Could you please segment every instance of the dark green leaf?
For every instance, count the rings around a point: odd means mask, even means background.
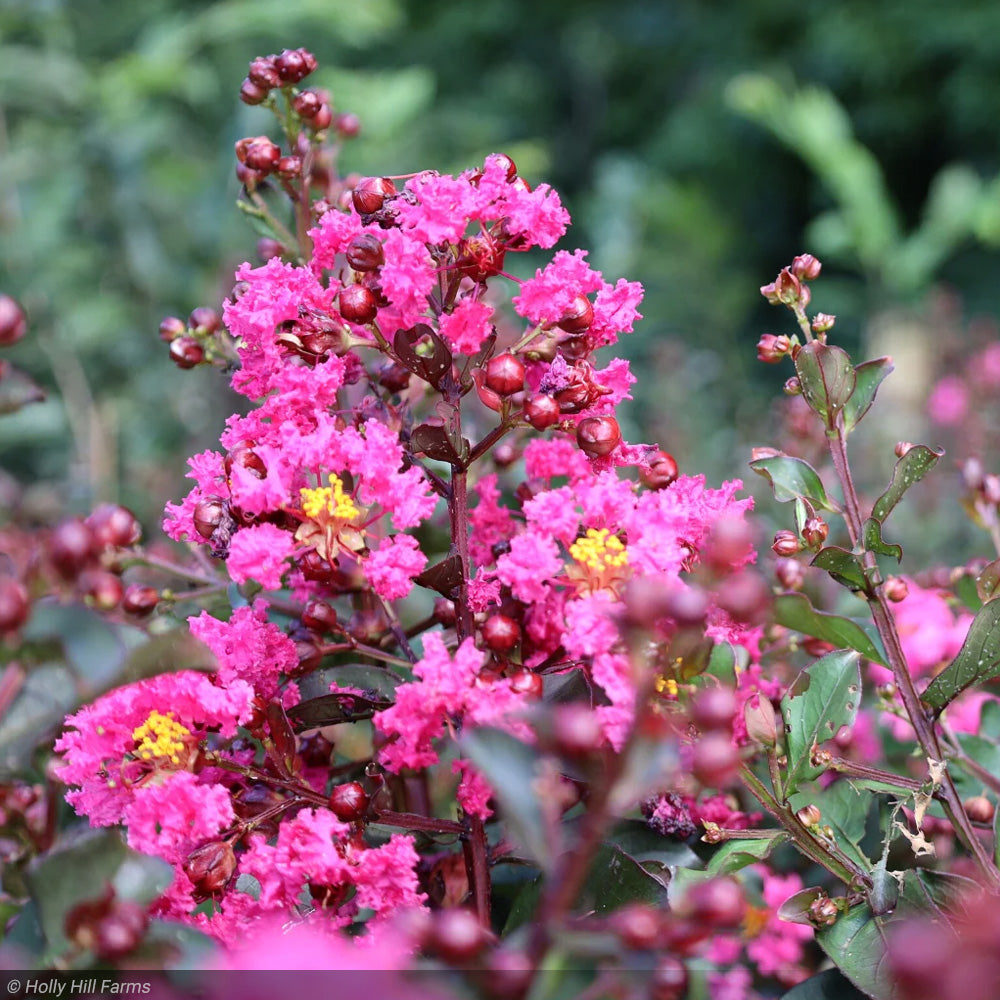
[[[800,781],[817,777],[822,771],[809,763],[812,747],[833,738],[843,726],[853,724],[861,698],[860,656],[853,650],[837,650],[822,657],[801,673],[782,700],[781,707],[785,726],[788,762],[785,780],[786,794],[794,791]]]
[[[288,710],[288,718],[296,732],[338,724],[358,721],[372,718],[375,713],[390,707],[391,701],[387,699],[372,699],[351,693],[339,693],[335,692],[301,702]]]
[[[798,891],[783,901],[777,911],[777,915],[782,921],[809,925],[813,923],[809,918],[810,908],[815,901],[828,895],[824,889],[817,887],[809,887]]]
[[[859,791],[853,782],[838,780],[825,788],[810,784],[807,790],[790,796],[790,805],[796,810],[811,803],[820,810],[823,825],[831,827],[839,848],[863,870],[869,870],[871,863],[859,845],[865,833],[867,815],[878,800],[868,791]]]
[[[897,562],[901,560],[903,553],[902,547],[897,544],[885,542],[882,537],[881,523],[874,518],[867,518],[863,524],[862,535],[864,548],[877,554],[895,557]]]
[[[861,626],[850,619],[815,610],[805,595],[796,593],[777,596],[773,605],[773,615],[776,623],[804,634],[825,640],[838,647],[846,647],[856,650],[867,659],[885,666],[886,662],[884,656]]]
[[[839,415],[855,389],[857,377],[849,356],[843,349],[816,341],[805,344],[795,357],[795,367],[802,389],[802,395],[811,408],[824,420],[829,428],[835,427]]]
[[[543,870],[551,859],[551,850],[539,802],[532,790],[537,779],[539,758],[537,751],[502,730],[483,727],[464,732],[459,742],[463,753],[468,756],[492,787],[515,837]]]
[[[788,839],[785,833],[776,833],[774,837],[749,839],[740,839],[723,842],[712,856],[706,867],[708,873],[714,875],[725,875],[738,871],[747,866],[767,858],[777,846]]]
[[[866,995],[855,988],[838,969],[828,969],[800,983],[781,997],[781,1000],[866,1000]]]
[[[978,597],[976,579],[968,573],[963,573],[953,584],[954,592],[966,609],[974,613],[978,612],[984,602]]]
[[[129,653],[122,670],[122,681],[131,682],[163,674],[186,670],[213,672],[217,667],[217,662],[210,649],[185,628],[180,628],[152,638]]]
[[[323,671],[326,690],[330,690],[330,685],[358,690],[367,698],[373,702],[390,701],[394,700],[396,689],[403,680],[383,666],[357,663],[345,663]]]
[[[880,384],[894,369],[890,358],[884,357],[864,362],[855,367],[856,386],[849,400],[845,403],[843,411],[845,431],[849,433],[859,423],[873,403]]]
[[[10,777],[25,769],[29,764],[34,750],[39,744],[52,738],[61,726],[66,715],[80,704],[73,675],[64,665],[52,663],[34,668],[27,676],[15,699],[0,719],[0,777]]]
[[[505,936],[517,928],[534,921],[541,896],[544,883],[543,879],[540,875],[520,889],[511,906],[503,932]]]
[[[642,820],[628,820],[620,823],[608,837],[607,842],[610,846],[618,848],[640,863],[651,861],[670,867],[701,868],[702,864],[700,859],[686,843],[663,836],[652,829]]]
[[[924,445],[915,445],[897,461],[889,486],[873,506],[872,517],[883,524],[888,516],[908,489],[922,478],[937,462],[945,452],[936,451]]]
[[[946,668],[931,681],[921,696],[922,700],[935,709],[942,709],[964,690],[974,684],[1000,675],[1000,600],[994,600],[985,604],[976,615],[958,655]]]
[[[735,652],[732,645],[727,642],[721,642],[716,644],[712,650],[707,668],[706,673],[725,683],[734,683],[736,678],[736,663]]]
[[[1000,594],[1000,558],[989,563],[979,574],[976,579],[976,590],[979,598],[984,604]]]
[[[597,852],[579,902],[584,910],[594,909],[598,914],[605,914],[631,902],[647,903],[658,908],[664,907],[667,902],[667,889],[660,879],[652,875],[634,858],[616,846],[604,844]]]
[[[811,561],[812,566],[825,570],[837,582],[854,591],[864,591],[868,589],[868,585],[865,575],[865,570],[859,557],[841,547],[830,546],[821,550]]]
[[[807,462],[784,454],[772,457],[757,459],[749,463],[752,470],[770,481],[776,499],[780,502],[789,502],[803,497],[818,507],[830,510],[834,509],[830,502],[818,473]]]

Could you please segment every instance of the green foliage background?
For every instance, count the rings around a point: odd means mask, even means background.
[[[566,245],[591,247],[591,259],[610,278],[626,275],[646,284],[645,320],[627,347],[643,376],[627,433],[672,449],[684,467],[718,479],[738,474],[774,391],[786,375],[756,364],[753,346],[761,332],[785,329],[755,291],[797,252],[811,248],[829,264],[815,304],[840,316],[840,341],[853,348],[870,335],[870,317],[899,307],[921,315],[932,281],[949,281],[970,310],[993,309],[1000,211],[992,179],[1000,169],[1000,7],[963,0],[943,10],[931,0],[707,2],[703,0],[466,3],[461,0],[220,0],[6,0],[0,4],[0,289],[20,299],[30,313],[33,334],[8,355],[50,390],[49,401],[3,420],[4,467],[28,489],[18,502],[34,516],[112,498],[131,505],[152,528],[165,498],[181,496],[185,456],[213,444],[232,404],[220,373],[176,371],[155,334],[161,316],[221,302],[236,264],[253,254],[254,236],[234,208],[233,142],[269,127],[269,115],[238,103],[237,90],[251,56],[305,43],[321,60],[315,83],[332,89],[336,107],[360,114],[364,133],[346,152],[345,168],[398,174],[429,167],[459,171],[495,149],[508,152],[531,183],[547,180],[561,191],[576,221]]]

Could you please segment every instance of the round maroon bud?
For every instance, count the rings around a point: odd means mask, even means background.
[[[333,119],[333,115],[329,105],[323,104],[316,113],[309,125],[316,131],[322,131],[327,129],[331,124]]]
[[[256,478],[265,479],[267,475],[267,469],[261,458],[252,448],[253,442],[245,441],[230,449],[224,459],[223,465],[226,476],[230,478],[233,466],[239,466],[245,468]]]
[[[828,896],[824,895],[812,901],[808,908],[808,918],[810,923],[817,927],[825,927],[832,926],[837,920],[840,914],[840,910],[835,901]]]
[[[330,604],[324,601],[314,599],[307,603],[301,615],[301,622],[307,628],[319,634],[325,634],[333,631],[337,628],[338,622],[337,612]]]
[[[256,247],[257,255],[259,260],[266,262],[276,257],[280,258],[285,255],[286,250],[283,244],[273,238],[267,237],[263,237],[258,240]]]
[[[73,518],[62,522],[53,529],[49,542],[49,558],[59,573],[68,580],[75,577],[79,572],[95,555],[95,541],[92,531],[81,519]]]
[[[274,143],[265,137],[257,137],[248,144],[244,161],[246,166],[262,174],[267,174],[276,168],[281,158],[281,149]]]
[[[391,393],[399,393],[406,389],[409,385],[411,374],[408,370],[398,363],[390,362],[380,369],[379,373],[378,382]]]
[[[121,958],[134,950],[142,940],[148,925],[148,916],[145,909],[137,903],[127,900],[117,900],[108,914],[98,921],[96,929],[96,939],[93,946],[98,958],[104,961],[111,961]]]
[[[161,340],[166,343],[170,343],[176,338],[181,336],[186,332],[187,328],[183,321],[177,317],[170,316],[163,319],[159,325],[159,336]]]
[[[126,587],[122,599],[122,609],[127,613],[139,617],[151,614],[159,602],[160,597],[159,592],[156,588],[149,586],[136,584],[132,584]]]
[[[685,896],[679,908],[681,914],[695,921],[701,921],[715,928],[722,929],[736,929],[741,923],[746,913],[746,901],[739,883],[733,879],[724,877],[714,879],[693,886]]]
[[[612,928],[626,947],[635,950],[651,949],[659,945],[662,932],[662,915],[652,906],[640,903],[629,903],[614,912],[609,921]]]
[[[278,74],[273,57],[257,57],[249,65],[247,78],[256,85],[267,90],[279,86],[281,80]]]
[[[369,215],[379,211],[383,206],[386,198],[396,194],[395,184],[389,178],[381,177],[365,177],[360,180],[353,190],[352,195],[352,202],[357,212],[361,215]]]
[[[217,496],[206,496],[197,502],[193,512],[193,520],[194,526],[199,535],[206,539],[211,539],[213,534],[225,517],[226,509],[224,500]]]
[[[816,333],[825,333],[834,327],[837,318],[833,315],[822,313],[816,313],[811,321],[811,328]]]
[[[502,614],[495,614],[487,618],[481,629],[483,639],[489,649],[499,653],[510,652],[521,640],[521,630],[519,625],[514,619]]]
[[[494,357],[487,363],[485,371],[485,381],[487,386],[502,396],[511,395],[522,390],[524,386],[525,366],[520,359],[509,353],[504,353]]]
[[[585,295],[578,295],[562,315],[556,325],[567,333],[574,334],[582,333],[590,329],[594,316],[593,305]]]
[[[775,566],[775,573],[779,583],[787,590],[796,590],[800,589],[804,581],[805,572],[803,567],[797,560],[790,558],[779,558]]]
[[[301,92],[294,98],[293,103],[294,109],[299,116],[304,119],[311,120],[323,106],[324,102],[320,95],[313,91],[306,90]]]
[[[258,105],[262,103],[266,100],[268,93],[268,89],[260,86],[248,77],[242,81],[240,88],[239,95],[240,100],[245,104],[252,106]]]
[[[966,814],[972,822],[980,824],[988,824],[992,822],[995,811],[994,805],[985,795],[977,795],[964,800],[963,807]]]
[[[315,62],[309,54],[303,49],[290,50],[286,48],[275,60],[275,67],[281,80],[286,83],[297,83],[311,72],[310,59],[314,68]]]
[[[769,700],[758,694],[747,701],[744,706],[744,719],[749,738],[764,747],[771,748],[776,747],[777,737],[777,718],[773,705]]]
[[[651,975],[649,994],[650,1000],[683,1000],[687,993],[688,985],[688,975],[686,967],[680,959],[672,956],[665,956],[658,961]]]
[[[817,547],[823,544],[828,535],[829,529],[827,522],[821,518],[817,517],[807,518],[803,527],[802,534],[804,540],[809,547]]]
[[[696,780],[706,788],[725,788],[730,786],[737,780],[740,761],[740,756],[729,734],[716,731],[704,735],[695,745],[692,757],[691,771]]]
[[[207,334],[213,334],[221,328],[221,318],[217,311],[209,307],[202,306],[194,309],[188,319],[188,324],[191,329],[200,331]]]
[[[106,503],[98,506],[86,519],[86,523],[91,530],[98,548],[122,548],[135,544],[141,536],[141,528],[135,515],[125,507],[115,504]]]
[[[694,699],[691,708],[691,720],[701,730],[731,732],[733,718],[738,708],[737,698],[730,688],[714,685],[700,691]]]
[[[433,613],[435,620],[446,627],[453,626],[457,620],[457,612],[454,602],[444,597],[440,597],[434,600]]]
[[[517,176],[517,170],[515,162],[512,158],[505,154],[501,153],[491,154],[489,159],[501,166],[505,168],[507,183],[512,183]]]
[[[306,579],[322,583],[330,583],[336,576],[336,568],[330,563],[317,553],[315,549],[309,549],[298,559],[298,565]]]
[[[571,703],[556,707],[552,717],[554,746],[557,751],[570,758],[589,755],[604,744],[604,734],[597,715],[590,707],[581,703]]]
[[[513,464],[519,456],[519,452],[517,448],[509,442],[502,442],[493,449],[493,460],[495,465],[499,468],[506,468]]]
[[[790,530],[780,530],[775,534],[772,546],[772,550],[777,556],[788,557],[798,553],[801,549],[801,543],[796,533]]]
[[[342,821],[351,822],[363,819],[369,804],[369,797],[360,783],[355,781],[336,786],[332,789],[328,804],[331,811]]]
[[[793,275],[802,280],[806,281],[813,280],[819,276],[822,266],[820,261],[811,254],[804,254],[794,257],[791,269]]]
[[[546,394],[541,394],[531,397],[524,405],[524,416],[528,423],[536,430],[543,430],[559,422],[561,418],[561,413],[558,402],[553,397]]]
[[[28,590],[21,581],[12,577],[0,576],[0,635],[20,628],[27,620],[30,614],[30,600]]]
[[[194,337],[184,335],[177,338],[170,342],[169,351],[171,360],[181,369],[192,369],[204,361],[204,349]]]
[[[324,655],[316,640],[305,630],[294,641],[298,663],[294,670],[294,676],[300,677],[312,672],[320,666]]]
[[[193,884],[197,894],[204,897],[211,896],[220,891],[228,884],[236,868],[236,857],[231,845],[224,841],[214,841],[197,848],[189,854],[183,865],[183,870]]]
[[[750,525],[739,515],[725,515],[715,522],[701,552],[702,561],[718,573],[725,573],[735,567],[746,563],[753,553],[753,533]]]
[[[101,569],[91,569],[81,572],[79,579],[80,592],[99,610],[108,611],[118,606],[123,596],[123,586],[119,577],[114,573]]]
[[[821,657],[826,655],[834,650],[833,644],[824,640],[814,637],[808,637],[802,641],[802,648],[810,655],[816,657]]]
[[[528,669],[522,669],[511,674],[509,679],[511,689],[531,700],[536,700],[542,697],[544,685],[542,676]]]
[[[617,420],[609,415],[599,417],[588,417],[581,421],[577,428],[577,441],[579,448],[592,458],[607,456],[621,443],[621,432]]]
[[[302,167],[302,160],[297,156],[284,156],[279,159],[276,168],[276,173],[281,177],[285,179],[292,179],[301,175]]]
[[[749,624],[762,624],[766,617],[772,600],[771,590],[765,579],[759,574],[751,570],[743,570],[728,577],[719,586],[716,596],[717,605],[738,621]]]
[[[822,815],[820,810],[814,803],[810,803],[796,810],[796,818],[802,825],[808,828],[818,827],[822,819]]]
[[[649,488],[658,490],[668,487],[678,478],[679,472],[677,463],[672,455],[662,450],[657,450],[648,460],[648,469],[640,469],[640,480]]]
[[[265,175],[248,167],[243,163],[237,163],[235,171],[237,178],[244,187],[250,192],[254,191],[263,179]]]
[[[759,361],[770,364],[780,363],[791,349],[790,339],[784,335],[763,334],[757,344],[757,357]]]
[[[908,585],[905,579],[897,576],[889,576],[885,582],[884,588],[884,592],[887,599],[893,602],[899,602],[905,600],[908,595]]]
[[[354,138],[361,132],[361,120],[356,114],[347,112],[338,114],[334,120],[334,125],[339,135],[344,138]]]
[[[483,949],[486,943],[486,932],[475,915],[469,910],[462,908],[453,908],[439,911],[429,929],[426,945],[429,951],[448,963],[458,965],[468,962],[476,957]]]
[[[363,233],[354,238],[347,247],[346,254],[347,261],[355,271],[364,272],[374,271],[384,263],[384,250],[382,242],[373,233]]]
[[[375,294],[366,286],[359,284],[352,284],[342,288],[339,294],[338,302],[340,314],[345,320],[363,325],[370,323],[374,320],[378,312],[378,303]]]
[[[5,347],[13,345],[23,338],[27,331],[27,322],[23,311],[17,301],[5,294],[0,294],[0,347]]]

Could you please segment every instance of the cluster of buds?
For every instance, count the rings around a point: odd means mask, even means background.
[[[185,321],[175,316],[164,317],[159,326],[159,338],[169,346],[170,359],[181,369],[190,369],[202,364],[226,364],[231,349],[221,319],[217,311],[208,307],[196,307]]]
[[[783,268],[774,281],[761,287],[760,292],[770,304],[783,304],[791,307],[798,306],[803,309],[808,305],[811,299],[811,292],[807,284],[819,276],[822,266],[819,260],[810,254],[802,254],[794,258],[791,266]]]
[[[283,50],[279,55],[270,55],[258,57],[251,61],[247,75],[240,87],[240,99],[249,106],[264,103],[272,90],[290,86],[299,82],[314,71],[317,65],[315,57],[304,48]]]

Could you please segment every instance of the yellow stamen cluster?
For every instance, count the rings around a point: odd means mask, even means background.
[[[595,529],[591,528],[570,546],[569,553],[575,561],[596,573],[625,566],[628,562],[628,553],[625,546],[618,537],[610,533],[607,528]]]
[[[338,520],[349,521],[359,516],[360,512],[351,497],[344,492],[343,485],[338,476],[331,474],[328,478],[330,487],[302,488],[300,492],[303,513],[314,520],[322,514]]]
[[[678,683],[672,678],[666,678],[661,676],[656,679],[656,688],[657,692],[671,698],[676,698],[678,694]]]
[[[144,760],[150,760],[154,758],[168,758],[173,764],[179,764],[181,760],[180,755],[186,751],[188,744],[184,741],[191,736],[191,731],[175,720],[173,713],[163,714],[155,710],[150,714],[145,723],[134,730],[132,735],[137,744],[135,752],[138,757]]]

